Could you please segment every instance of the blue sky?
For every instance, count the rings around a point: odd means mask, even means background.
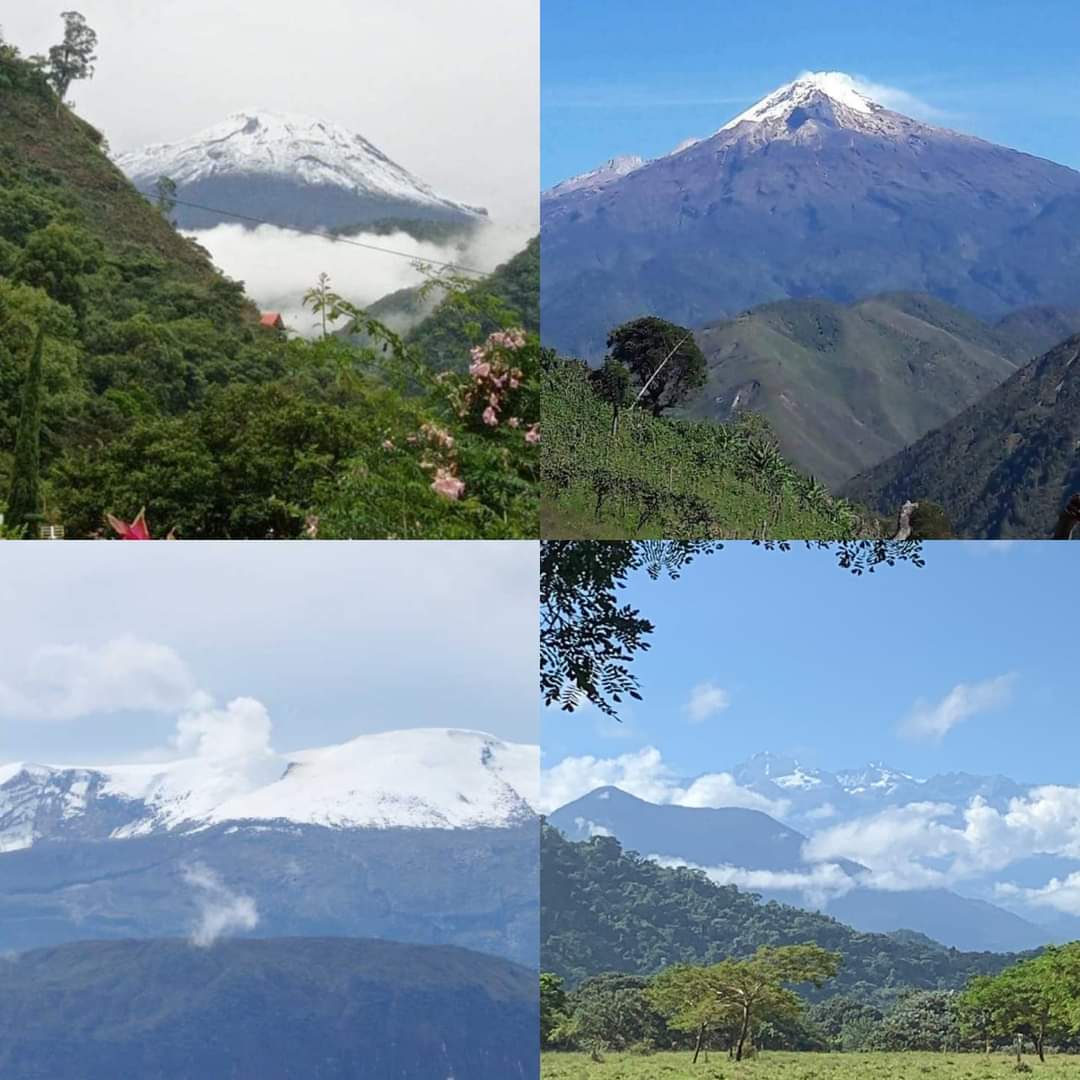
[[[942,772],[1004,773],[1021,782],[1076,784],[1080,778],[1080,743],[1075,680],[1077,634],[1072,596],[1080,579],[1077,551],[1065,544],[947,542],[927,545],[925,568],[900,565],[856,578],[836,568],[832,553],[798,548],[782,554],[738,543],[695,563],[675,582],[634,578],[625,597],[656,624],[652,649],[634,664],[645,699],[623,709],[624,724],[615,724],[592,710],[570,716],[552,708],[543,714],[544,765],[549,768],[568,755],[611,758],[655,745],[674,772],[684,777],[729,769],[759,750],[793,754],[808,765],[832,770],[880,760],[921,777]],[[696,721],[687,709],[696,687],[703,705],[723,705]],[[933,737],[932,720],[948,728],[940,738]]]
[[[781,0],[736,3],[713,0],[542,0],[541,73],[541,168],[543,189],[619,154],[636,153],[648,157],[667,152],[687,137],[707,135],[765,94],[805,70],[839,70],[903,92],[916,100],[907,112],[1080,169],[1080,99],[1075,92],[1080,8],[1073,0],[948,0],[919,0],[877,5],[841,0],[807,4]]]
[[[465,727],[535,744],[539,734],[533,703],[536,694],[538,556],[535,542],[159,543],[3,544],[0,577],[0,763],[25,760],[51,764],[109,764],[155,756],[169,746],[195,694],[219,708],[239,697],[254,697],[270,712],[273,747],[280,752],[338,743],[365,733],[408,727]]]

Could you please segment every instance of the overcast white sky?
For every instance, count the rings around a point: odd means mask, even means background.
[[[538,221],[539,165],[539,0],[325,0],[307,5],[285,0],[78,0],[73,5],[99,34],[97,74],[92,81],[75,84],[71,93],[80,114],[103,130],[115,152],[186,137],[239,109],[254,106],[330,119],[361,133],[392,158],[448,196],[489,209],[496,220],[515,223]],[[43,52],[61,37],[60,3],[24,0],[2,5],[4,34],[25,53]]]
[[[238,696],[254,697],[266,707],[273,725],[272,744],[280,752],[344,741],[362,733],[408,727],[447,726],[484,730],[516,741],[539,742],[536,711],[538,552],[533,542],[126,543],[4,544],[0,573],[0,763],[27,760],[56,764],[105,764],[134,759],[168,743],[192,694],[202,692],[220,708]]]

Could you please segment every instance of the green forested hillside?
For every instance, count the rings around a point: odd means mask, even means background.
[[[890,1000],[903,988],[960,988],[971,974],[998,972],[1016,958],[1007,954],[958,952],[914,934],[862,934],[824,915],[776,903],[762,903],[752,894],[711,883],[701,871],[664,868],[622,848],[614,838],[598,837],[583,843],[568,842],[555,828],[544,825],[541,846],[541,967],[574,983],[606,971],[650,975],[676,963],[714,964],[729,955],[748,956],[760,946],[813,942],[844,957],[839,973],[822,994],[853,994],[865,999]]]
[[[444,1080],[448,1076],[487,1080],[534,1076],[538,1054],[536,973],[507,961],[454,947],[405,945],[387,941],[342,938],[224,939],[204,948],[179,940],[87,941],[10,956],[0,962],[0,1075],[25,1080],[116,1080],[120,1078],[232,1077],[242,1080],[375,1080],[405,1076],[418,1080]]]
[[[131,520],[144,506],[155,537],[173,530],[181,537],[426,537],[535,536],[538,528],[538,350],[534,336],[486,339],[496,321],[464,318],[442,336],[439,356],[425,354],[425,341],[407,345],[358,316],[369,345],[360,348],[332,337],[318,342],[291,341],[263,327],[241,284],[224,278],[197,245],[181,237],[107,159],[101,134],[58,103],[39,70],[0,43],[0,512],[7,512],[0,535],[35,534],[41,525],[60,525],[69,538],[99,534],[107,512]],[[24,401],[32,401],[31,360],[39,331],[43,332],[40,425],[30,409],[18,466],[15,453]],[[19,471],[33,470],[34,508],[4,506]],[[468,374],[469,348],[485,344],[485,374]],[[502,326],[521,327],[531,313],[501,307]],[[438,378],[444,366],[458,373]]]

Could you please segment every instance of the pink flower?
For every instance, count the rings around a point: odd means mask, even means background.
[[[439,468],[431,485],[432,490],[450,499],[454,500],[459,499],[465,488],[464,483],[445,468]]]
[[[519,427],[520,423],[520,419],[515,416],[514,417],[510,417],[507,421],[508,426],[515,429]]]
[[[489,377],[491,370],[491,364],[487,362],[474,361],[470,368],[470,374],[476,379]]]
[[[539,444],[540,438],[539,423],[538,423],[531,426],[526,432],[524,437],[527,444]]]
[[[382,443],[383,449],[387,451],[392,451],[394,448],[394,443],[389,439],[385,439]]]
[[[484,411],[482,415],[482,419],[485,424],[489,426],[497,426],[498,422],[498,418],[494,408],[489,405]]]

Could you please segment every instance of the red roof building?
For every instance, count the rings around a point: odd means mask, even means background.
[[[278,330],[285,330],[285,325],[283,319],[280,313],[276,312],[266,312],[261,315],[260,322],[262,326]]]

